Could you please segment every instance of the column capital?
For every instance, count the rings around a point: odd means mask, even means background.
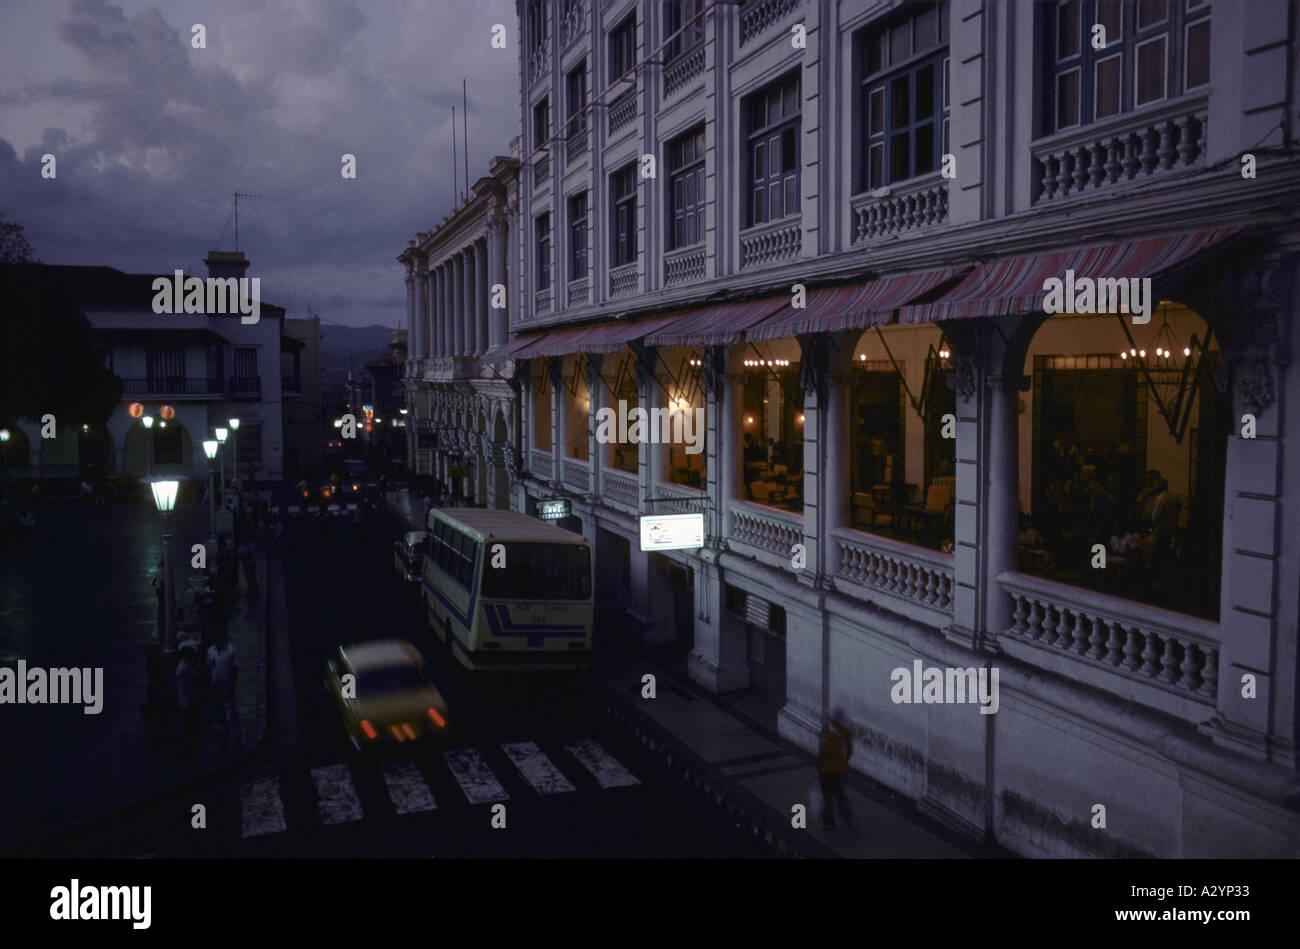
[[[1247,412],[1258,414],[1273,404],[1276,398],[1271,367],[1286,367],[1290,360],[1288,324],[1293,270],[1297,262],[1294,255],[1274,250],[1252,259],[1249,264],[1229,271],[1217,287],[1222,304],[1219,311],[1230,313],[1229,319],[1216,321],[1215,329],[1219,336],[1224,359],[1234,372],[1243,407]]]

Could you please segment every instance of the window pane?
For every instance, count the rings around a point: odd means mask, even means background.
[[[791,175],[784,178],[784,210],[786,214],[792,214],[797,212],[799,205],[797,190],[797,176]]]
[[[762,179],[766,176],[766,147],[765,143],[757,143],[755,147],[754,170],[753,177],[756,182]]]
[[[920,175],[932,171],[936,166],[935,144],[934,139],[935,127],[932,122],[917,128],[916,133],[916,174]]]
[[[873,189],[881,186],[883,181],[883,145],[875,144],[869,148],[869,164],[868,187]]]
[[[918,14],[915,20],[915,47],[917,52],[921,52],[934,46],[938,45],[938,12],[934,6],[930,6]]]
[[[752,219],[751,223],[755,224],[764,223],[767,219],[764,200],[766,192],[764,187],[759,187],[754,190],[752,200]]]
[[[798,96],[798,82],[788,84],[783,90],[783,117],[790,117],[797,113],[799,109]]]
[[[891,128],[909,124],[911,120],[909,89],[909,76],[905,75],[892,81],[891,86],[891,110],[889,122]]]
[[[883,131],[884,115],[884,92],[883,87],[876,87],[869,92],[869,134],[877,134]]]
[[[1121,57],[1117,55],[1097,63],[1095,69],[1095,118],[1102,118],[1117,114],[1120,110]]]
[[[1137,53],[1137,85],[1136,104],[1139,105],[1165,98],[1166,92],[1166,63],[1165,58],[1166,38],[1162,36],[1156,39],[1140,46]]]
[[[1077,0],[1068,0],[1059,5],[1057,12],[1058,19],[1057,28],[1057,58],[1062,59],[1077,55],[1079,51],[1079,38],[1080,6]]]
[[[779,90],[774,90],[766,96],[767,104],[767,125],[775,124],[779,122],[781,118],[781,95]]]
[[[1079,124],[1079,72],[1076,68],[1057,76],[1057,121],[1056,126],[1057,130]]]
[[[783,131],[781,137],[782,164],[781,171],[796,171],[797,163],[796,155],[797,149],[797,135],[795,129],[791,128]]]
[[[908,133],[904,132],[893,136],[891,140],[891,167],[890,172],[892,181],[898,181],[903,180],[911,176],[910,145]]]
[[[1107,46],[1122,36],[1121,0],[1097,0],[1096,15],[1096,23],[1104,27]]]
[[[911,55],[911,20],[906,20],[890,30],[890,54],[892,63],[898,63]]]
[[[1168,14],[1167,5],[1167,0],[1139,0],[1137,12],[1137,26],[1139,30],[1167,19]]]
[[[778,134],[770,137],[768,142],[769,160],[768,172],[769,176],[774,176],[779,175],[782,170],[782,147],[784,134]]]
[[[949,107],[950,101],[950,88],[949,84],[950,62],[950,57],[944,57],[943,62],[942,95],[942,106],[946,111]]]
[[[696,201],[695,186],[695,179],[693,175],[688,175],[685,181],[685,204],[682,206],[690,206],[694,205]]]
[[[781,218],[785,213],[782,203],[782,190],[780,181],[775,181],[770,184],[768,189],[769,211],[769,220],[775,220]]]
[[[935,66],[931,64],[924,67],[916,72],[916,103],[915,120],[919,121],[932,117],[935,110]]]
[[[1206,19],[1190,26],[1187,31],[1187,62],[1185,88],[1190,89],[1209,83],[1210,75],[1210,21]]]
[[[872,34],[867,37],[866,46],[866,75],[870,76],[880,71],[886,64],[886,58],[887,54],[884,49],[883,34]]]

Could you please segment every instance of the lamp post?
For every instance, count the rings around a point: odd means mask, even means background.
[[[171,574],[170,545],[171,540],[170,517],[175,503],[179,482],[171,479],[148,479],[156,506],[162,518],[163,528],[162,536],[164,549],[164,630],[163,650],[165,654],[174,652],[173,627],[174,601],[174,591]]]
[[[223,509],[226,505],[226,486],[224,472],[224,452],[222,452],[220,461],[221,477],[221,495],[223,503]],[[219,445],[223,447],[228,437],[228,429],[224,427],[217,427],[214,431]]]
[[[3,454],[2,467],[3,474],[0,477],[0,494],[6,497],[8,493],[7,486],[8,456],[8,451],[7,446],[11,436],[9,428],[0,428],[0,450]]]
[[[144,415],[141,420],[146,430],[146,475],[151,477],[152,473],[151,467],[152,463],[151,458],[152,454],[151,447],[152,438],[151,434],[154,418],[149,415]]]
[[[211,462],[216,456],[220,444],[213,438],[202,443],[204,452],[208,461],[207,467],[210,516],[210,536],[215,537],[215,503],[212,466]]]
[[[240,421],[237,417],[228,419],[228,424],[232,433],[231,437],[233,449],[232,466],[232,482],[237,489],[242,489],[242,485],[239,478],[238,463],[238,455],[237,432],[240,425]]]

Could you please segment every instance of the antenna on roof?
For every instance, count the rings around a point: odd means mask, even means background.
[[[452,209],[453,207],[453,211],[459,202],[459,178],[458,176],[459,168],[456,143],[456,130],[455,117],[456,111],[453,105],[452,110],[452,129],[453,137],[452,142],[453,164],[453,188],[454,196]]]
[[[463,98],[462,120],[463,126],[463,143],[465,166],[465,197],[468,201],[470,191],[468,159],[467,96],[467,85],[466,80],[463,76],[462,84]]]
[[[234,199],[235,246],[234,250],[238,252],[238,202],[241,197],[254,199],[261,198],[260,194],[235,191],[231,193]]]

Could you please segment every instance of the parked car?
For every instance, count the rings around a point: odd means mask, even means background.
[[[346,733],[354,748],[364,750],[383,745],[415,742],[423,738],[439,738],[447,732],[449,718],[448,708],[439,690],[427,680],[422,655],[409,641],[387,638],[340,647],[338,657],[326,664],[325,686],[341,717]]]
[[[422,580],[424,555],[427,549],[428,533],[424,531],[410,531],[394,542],[394,564],[400,576],[407,581],[418,582]]]

